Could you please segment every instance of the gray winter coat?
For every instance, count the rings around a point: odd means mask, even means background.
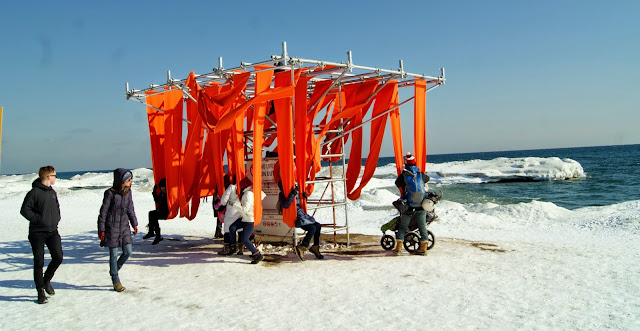
[[[105,191],[103,200],[98,219],[98,232],[105,231],[105,237],[104,246],[111,247],[121,247],[126,244],[132,244],[131,227],[137,227],[138,223],[135,213],[131,190],[128,187],[121,191],[118,191],[123,182],[123,178],[129,170],[119,168],[114,171],[114,180],[113,187]]]

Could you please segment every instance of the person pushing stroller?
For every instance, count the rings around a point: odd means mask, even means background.
[[[401,197],[407,201],[408,208],[400,213],[400,222],[396,236],[396,246],[393,250],[394,254],[399,254],[402,248],[408,226],[412,219],[415,219],[420,233],[420,245],[416,252],[419,255],[427,255],[428,235],[426,220],[427,213],[421,205],[427,196],[425,184],[430,178],[416,166],[416,159],[411,153],[407,153],[404,158],[404,169],[395,181],[395,185],[401,190]]]

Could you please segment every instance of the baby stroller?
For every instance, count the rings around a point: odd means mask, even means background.
[[[382,248],[386,250],[392,250],[396,244],[395,234],[396,236],[400,222],[400,216],[397,216],[389,222],[383,225],[381,228],[383,235],[380,241]],[[419,247],[421,235],[415,219],[412,219],[409,224],[408,227],[403,245],[406,250],[411,253],[415,253]],[[426,211],[426,225],[429,226],[432,222],[437,220],[438,218],[434,210]],[[427,250],[432,249],[435,244],[435,235],[429,230],[427,230],[427,239],[428,241]],[[435,205],[442,197],[442,194],[436,194],[429,192],[427,194],[427,199],[431,200]],[[393,235],[387,233],[387,231],[392,231]]]

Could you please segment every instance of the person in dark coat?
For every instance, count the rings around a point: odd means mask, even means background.
[[[147,239],[153,237],[155,234],[155,238],[152,244],[153,246],[157,244],[164,239],[161,234],[161,230],[159,224],[159,219],[167,219],[169,215],[168,203],[166,189],[166,179],[162,178],[156,186],[155,184],[152,194],[156,205],[156,209],[149,212],[148,216],[149,220],[149,232],[142,239]]]
[[[295,247],[295,250],[300,260],[304,261],[304,255],[307,250],[311,251],[317,259],[323,259],[324,257],[319,250],[319,246],[321,230],[321,224],[316,221],[314,217],[306,213],[302,207],[299,192],[298,186],[293,187],[286,199],[282,187],[282,183],[281,181],[277,183],[280,189],[279,197],[280,209],[288,208],[292,204],[295,198],[297,217],[294,225],[306,231],[306,234],[300,244]],[[308,248],[312,236],[314,241],[312,247]],[[303,198],[307,197],[303,192]]]
[[[109,247],[110,259],[110,273],[115,291],[120,292],[124,291],[125,287],[121,283],[118,274],[123,265],[132,254],[132,239],[130,226],[133,227],[133,235],[137,234],[138,230],[138,223],[136,218],[132,196],[131,187],[133,175],[131,171],[123,168],[114,169],[114,179],[113,186],[105,191],[103,201],[99,211],[98,224],[98,232],[101,246]],[[120,257],[117,256],[119,247],[123,250]]]
[[[51,295],[56,294],[50,282],[63,259],[63,253],[61,243],[61,238],[58,232],[58,224],[61,219],[59,202],[55,191],[51,186],[56,183],[57,175],[53,166],[46,166],[39,169],[39,178],[35,179],[32,184],[32,188],[27,194],[24,199],[20,212],[22,216],[29,220],[29,233],[28,238],[31,245],[34,259],[33,265],[34,273],[34,280],[38,295],[38,303],[43,304],[49,302],[45,292]],[[43,275],[45,244],[48,248],[51,256],[51,261]]]

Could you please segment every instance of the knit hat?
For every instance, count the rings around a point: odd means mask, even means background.
[[[122,178],[122,182],[124,182],[133,177],[132,173],[131,171],[127,171],[127,173],[126,171]]]
[[[404,158],[404,163],[411,166],[411,165],[415,166],[416,164],[416,160],[412,153],[407,153]]]
[[[242,191],[246,188],[252,185],[252,181],[247,177],[245,177],[239,182],[240,190]]]

